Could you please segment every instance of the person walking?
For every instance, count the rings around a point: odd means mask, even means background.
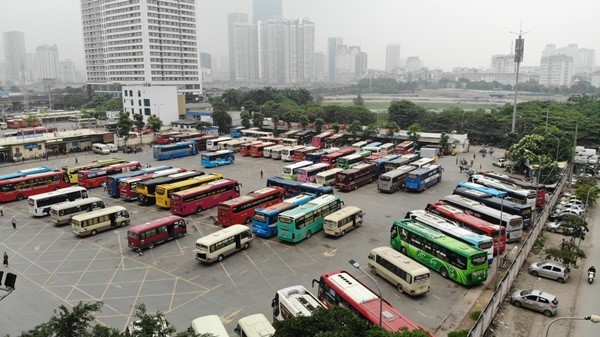
[[[260,178],[263,179],[264,173],[264,172],[261,168],[260,173]]]
[[[75,157],[75,164],[79,164],[78,159],[79,158]]]
[[[5,215],[3,213],[3,207],[4,206],[0,205],[0,216],[1,216]]]
[[[13,228],[16,229],[17,221],[15,215],[14,217],[13,215],[11,220]]]
[[[9,263],[8,260],[8,256],[6,252],[4,252],[3,257],[3,263],[4,267],[8,267]]]

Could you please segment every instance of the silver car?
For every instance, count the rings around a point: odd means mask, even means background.
[[[540,290],[517,290],[509,298],[510,303],[517,307],[523,307],[543,313],[545,316],[550,317],[555,315],[558,309],[559,303],[557,297],[551,294]]]
[[[540,262],[536,262],[531,264],[528,269],[529,273],[534,276],[538,276],[552,279],[557,281],[561,283],[565,283],[568,279],[570,270],[567,266],[555,261],[542,261]]]

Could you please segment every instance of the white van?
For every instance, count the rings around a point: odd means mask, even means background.
[[[96,143],[92,144],[92,150],[94,153],[103,154],[110,154],[110,150],[108,146],[104,144],[100,143]]]
[[[110,143],[105,145],[109,147],[110,152],[118,152],[118,146],[116,144]]]

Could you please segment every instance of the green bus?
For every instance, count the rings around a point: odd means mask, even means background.
[[[345,169],[343,170],[348,169],[352,167],[353,166],[363,163],[363,159],[366,157],[371,155],[371,151],[360,151],[360,152],[341,157],[336,160],[336,167],[338,168]]]
[[[391,227],[391,246],[398,251],[438,272],[445,278],[449,278],[461,284],[468,286],[484,282],[487,278],[488,271],[487,252],[478,248],[467,245],[421,223],[408,219],[396,220]]]
[[[294,242],[298,242],[310,238],[311,235],[323,229],[324,218],[329,215],[341,209],[343,203],[338,196],[329,194],[324,194],[305,204],[279,214],[277,224],[277,230],[278,238],[283,241]]]

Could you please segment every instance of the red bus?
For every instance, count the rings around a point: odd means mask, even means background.
[[[58,170],[54,171],[41,173],[10,179],[0,181],[0,202],[6,202],[25,199],[33,195],[44,193],[72,186],[65,171],[63,170]]]
[[[490,171],[481,172],[482,175],[510,184],[517,186],[523,189],[532,190],[536,190],[536,207],[544,207],[546,202],[546,197],[547,193],[546,188],[543,184],[539,184],[531,183],[502,174],[497,173]]]
[[[292,155],[292,160],[296,162],[303,161],[305,160],[305,154],[317,151],[320,148],[312,146],[308,146],[300,149],[294,150],[293,154]]]
[[[38,127],[22,129],[17,131],[17,136],[31,135],[35,134],[50,133],[57,132],[58,128],[54,126],[50,126],[48,127]]]
[[[395,148],[394,153],[398,154],[402,154],[402,155],[414,153],[416,149],[415,143],[412,141],[403,141],[402,143],[398,144]]]
[[[170,209],[173,214],[184,216],[197,213],[216,206],[220,203],[236,198],[240,197],[240,185],[237,180],[225,179],[215,180],[197,187],[176,192],[171,195],[171,205]]]
[[[264,142],[268,142],[275,143],[271,145],[278,145],[283,143],[283,138],[279,137],[270,137],[266,136],[268,137],[259,137],[258,140]]]
[[[397,332],[406,327],[410,331],[418,329],[427,332],[424,328],[412,321],[398,310],[389,302],[381,297],[346,271],[340,270],[322,274],[319,280],[313,279],[312,284],[313,288],[318,283],[318,289],[317,298],[328,308],[337,305],[349,308],[358,315],[370,322],[370,324],[377,325],[381,322],[382,328],[388,331]],[[383,313],[384,317],[379,316]]]
[[[471,215],[459,209],[440,201],[429,203],[425,209],[430,212],[441,216],[457,223],[459,226],[478,234],[487,236],[493,239],[494,245],[494,255],[498,255],[498,248],[500,248],[500,254],[504,253],[506,249],[506,232],[504,228],[498,225],[492,224],[486,221]]]
[[[160,177],[188,171],[184,168],[173,168],[171,169],[163,170],[139,176],[123,179],[119,181],[119,198],[126,200],[133,200],[137,199],[137,195],[136,188],[138,182],[145,181],[156,177]]]
[[[250,156],[251,147],[262,143],[261,141],[255,141],[247,143],[241,145],[239,151],[240,155],[243,156]]]
[[[160,144],[168,144],[173,142],[175,141],[170,139],[174,137],[182,134],[181,132],[173,131],[171,132],[165,132],[157,134],[155,143]]]
[[[382,152],[376,152],[378,153],[373,153],[370,155],[364,158],[364,162],[371,162],[388,155],[388,153]]]
[[[84,187],[88,189],[98,187],[102,185],[107,183],[108,176],[116,174],[127,173],[127,172],[141,170],[143,165],[138,161],[129,162],[111,165],[106,167],[93,169],[89,170],[82,170],[78,172],[78,185]]]
[[[243,196],[223,202],[218,205],[218,223],[226,227],[236,224],[242,224],[250,222],[256,208],[267,207],[275,204],[281,202],[285,194],[284,188],[278,187],[268,187],[266,188],[260,189]]]
[[[347,147],[335,152],[321,156],[320,160],[322,163],[326,163],[330,165],[331,168],[336,168],[336,162],[337,158],[352,154],[356,152],[356,149],[355,149],[351,147]]]
[[[377,166],[373,163],[366,163],[357,165],[349,169],[337,173],[336,178],[335,188],[345,192],[358,189],[360,187],[370,183],[377,180]]]
[[[263,151],[265,147],[276,145],[275,143],[271,142],[262,142],[260,143],[254,144],[250,146],[250,155],[253,157],[263,157]]]
[[[139,252],[143,249],[148,248],[153,249],[155,245],[165,241],[183,237],[187,232],[186,222],[182,217],[171,215],[165,217],[141,224],[129,228],[127,234],[128,246],[133,249]]]
[[[333,136],[334,133],[330,131],[326,131],[312,137],[311,144],[313,146],[318,148],[322,148],[325,147],[326,139],[332,136]]]
[[[201,135],[194,137],[185,140],[188,141],[195,141],[196,143],[196,148],[199,152],[204,151],[206,151],[207,147],[207,141],[211,139],[215,139],[219,137],[216,135]]]
[[[185,141],[187,141],[193,138],[197,138],[202,136],[205,134],[203,134],[195,132],[193,133],[181,133],[174,135],[170,137],[169,138],[170,143],[175,143]]]

